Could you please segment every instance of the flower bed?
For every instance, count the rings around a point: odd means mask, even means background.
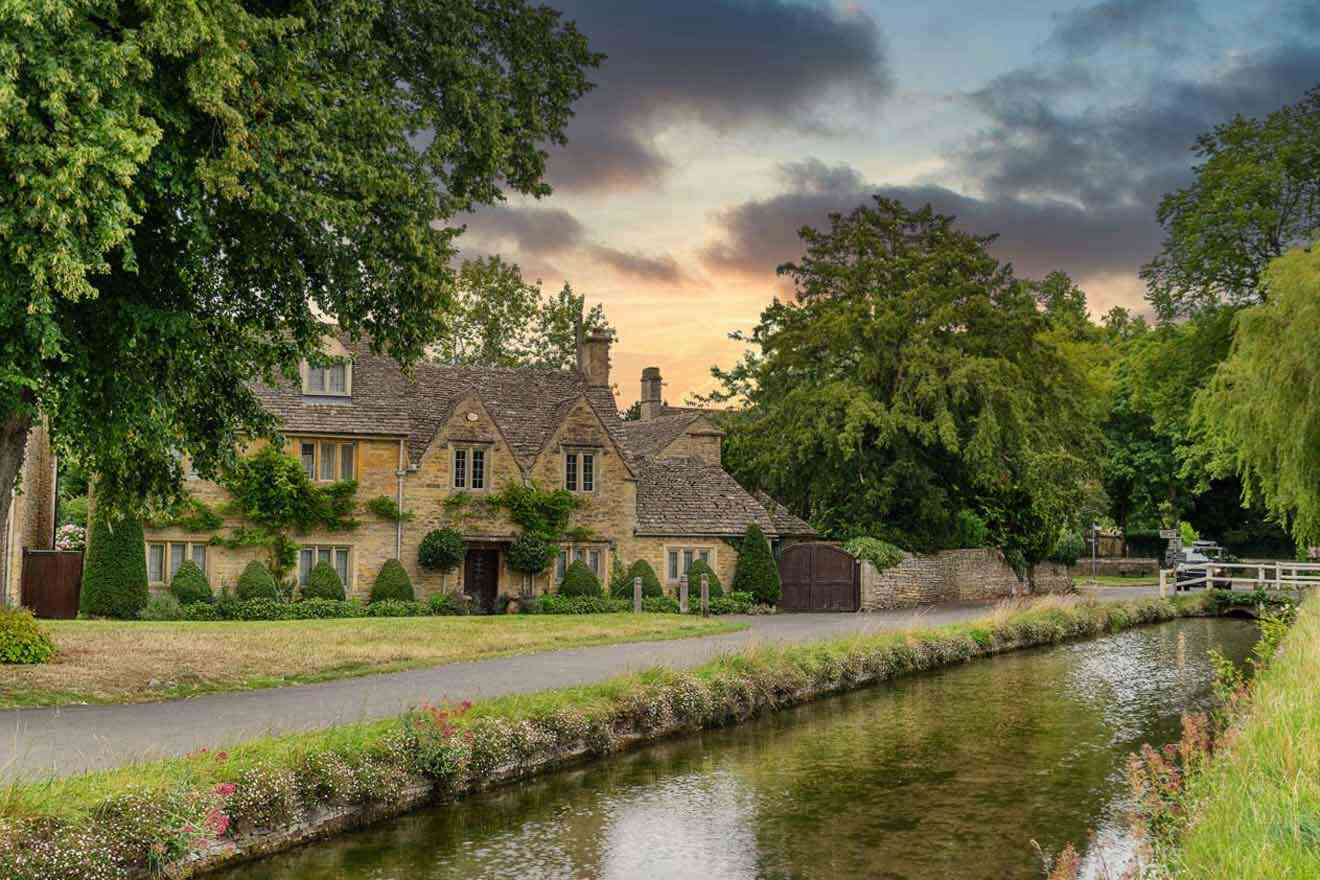
[[[0,809],[0,876],[21,880],[40,878],[127,878],[167,867],[175,876],[186,876],[398,813],[433,798],[448,798],[667,735],[732,724],[769,711],[907,674],[1014,649],[1113,632],[1135,625],[1207,613],[1209,601],[1199,596],[1106,605],[1058,598],[1002,607],[984,621],[914,632],[852,637],[789,647],[767,647],[724,657],[688,672],[659,669],[584,688],[449,707],[424,706],[394,720],[249,743],[225,753],[202,754],[86,777],[11,787]]]

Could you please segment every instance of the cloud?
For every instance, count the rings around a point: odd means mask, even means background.
[[[674,123],[694,121],[721,130],[754,122],[800,129],[822,129],[832,125],[820,108],[872,107],[893,91],[884,40],[877,23],[863,11],[819,3],[810,4],[773,0],[563,0],[555,5],[584,32],[591,46],[609,56],[596,74],[597,88],[578,103],[566,148],[553,150],[548,173],[553,185],[570,190],[617,189],[639,186],[659,179],[670,165],[653,144],[655,136]]]
[[[935,185],[895,187],[867,184],[861,174],[847,165],[828,166],[814,158],[780,168],[786,191],[766,199],[752,200],[724,209],[715,216],[723,237],[702,249],[702,261],[713,270],[732,272],[752,277],[770,278],[777,265],[799,258],[804,250],[796,231],[805,226],[827,228],[830,213],[846,213],[880,195],[898,200],[913,208],[929,203],[940,213],[956,215],[960,227],[977,234],[999,234],[992,250],[999,259],[1012,262],[1020,275],[1039,278],[1058,268],[1080,278],[1130,270],[1154,253],[1159,244],[1159,231],[1150,212],[1141,207],[1125,206],[1088,210],[1057,200],[1032,201],[1015,198],[978,199]]]
[[[487,250],[513,247],[521,254],[541,256],[565,252],[581,244],[584,237],[583,226],[573,215],[562,209],[531,207],[516,208],[505,205],[496,205],[483,208],[466,218],[467,234],[462,238],[465,245],[473,238]]]
[[[589,250],[591,255],[599,262],[605,264],[619,273],[646,281],[674,284],[680,284],[686,281],[687,277],[673,256],[666,254],[654,257],[634,252],[625,251],[602,245],[592,245]]]
[[[1163,53],[1179,52],[1190,42],[1207,37],[1214,31],[1203,17],[1195,0],[1106,0],[1099,3],[1066,13],[1055,14],[1056,26],[1049,43],[1072,55],[1091,55],[1105,48],[1116,46],[1147,48]]]

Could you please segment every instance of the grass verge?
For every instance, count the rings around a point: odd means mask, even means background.
[[[85,620],[43,622],[56,642],[56,659],[44,665],[0,665],[0,709],[73,704],[143,702],[191,696],[203,693],[286,686],[515,654],[625,642],[663,640],[729,632],[745,628],[745,624],[665,614],[598,614],[581,615],[366,618],[286,621],[164,622]]]
[[[1223,747],[1207,767],[1189,781],[1186,796],[1191,821],[1178,846],[1164,854],[1156,875],[1171,878],[1233,878],[1237,880],[1311,880],[1320,876],[1320,689],[1315,686],[1320,663],[1320,595],[1312,595],[1301,606],[1296,623],[1283,639],[1278,654],[1253,681],[1248,710],[1230,730]]]
[[[452,797],[667,735],[736,723],[762,713],[899,676],[1005,651],[1123,630],[1135,625],[1209,613],[1207,596],[1104,603],[1061,597],[1006,603],[978,622],[732,653],[688,672],[659,668],[594,685],[449,707],[422,707],[397,719],[245,743],[231,749],[46,782],[13,784],[0,791],[0,876],[16,880],[132,877],[160,869],[182,877],[405,811],[429,800]]]
[[[1094,586],[1115,587],[1138,587],[1157,586],[1159,581],[1158,575],[1133,575],[1129,576],[1099,575],[1093,577],[1088,574],[1073,575],[1074,585],[1078,587]]]

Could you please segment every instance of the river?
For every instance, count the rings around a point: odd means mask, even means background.
[[[1247,621],[1196,619],[1134,629],[1117,635],[980,660],[776,714],[743,726],[670,741],[520,785],[432,808],[371,828],[229,870],[224,880],[513,880],[780,880],[1040,878],[1042,866],[1033,841],[1049,854],[1071,841],[1086,849],[1089,876],[1114,875],[1131,846],[1125,830],[1125,759],[1144,742],[1161,744],[1178,738],[1180,712],[1206,704],[1211,689],[1210,647],[1241,662],[1258,635]]]

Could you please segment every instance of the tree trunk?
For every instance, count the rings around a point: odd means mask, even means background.
[[[13,491],[22,466],[29,432],[34,422],[30,410],[25,409],[5,414],[0,421],[0,524],[7,522],[13,498]]]

